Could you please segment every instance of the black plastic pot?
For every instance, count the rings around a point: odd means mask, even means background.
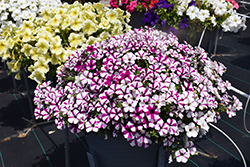
[[[105,135],[99,135],[95,133],[89,133],[85,137],[90,149],[95,165],[95,167],[157,167],[158,161],[158,152],[160,145],[158,144],[151,144],[148,148],[144,148],[136,146],[132,147],[129,143],[121,134],[114,138],[115,137],[109,137],[105,141]]]

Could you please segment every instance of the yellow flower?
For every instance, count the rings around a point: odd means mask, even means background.
[[[62,47],[61,43],[56,41],[52,41],[50,44],[50,47],[51,53],[56,54],[56,55],[61,54],[63,48]]]
[[[51,63],[53,65],[57,65],[58,63],[57,55],[56,54],[52,54]]]
[[[6,40],[2,40],[4,39],[0,40],[0,54],[4,54],[7,50],[9,46],[9,45]]]
[[[122,34],[123,27],[121,27],[123,26],[118,24],[116,25],[115,26],[112,31],[112,36]]]
[[[83,22],[83,27],[82,28],[84,33],[88,35],[90,35],[96,32],[97,30],[97,25],[95,24],[90,20],[87,20]]]
[[[61,21],[62,20],[60,15],[55,15],[49,22],[49,24],[53,27],[58,27]]]
[[[71,29],[73,29],[75,31],[79,31],[82,27],[82,23],[83,23],[82,19],[80,19],[77,17],[72,17],[71,20]]]
[[[90,11],[94,12],[95,10],[93,6],[92,7],[92,3],[88,2],[89,3],[84,3],[83,8],[85,11]]]
[[[30,52],[32,48],[33,47],[29,44],[24,44],[22,50],[21,48],[21,53],[22,51],[25,55],[25,56],[29,57],[30,56]]]
[[[104,5],[100,3],[95,3],[93,4],[94,8],[98,11],[96,12],[100,14],[104,13],[104,8],[103,10],[104,6]]]
[[[61,8],[56,8],[55,14],[56,12],[56,14],[61,16],[62,15],[67,11],[67,9]]]
[[[38,35],[37,36],[38,40],[43,39],[49,42],[51,41],[52,35],[50,32],[46,31],[45,27],[42,28],[38,30]]]
[[[49,70],[49,66],[47,62],[44,58],[40,57],[39,56],[38,61],[35,62],[34,67],[36,70],[40,69],[38,70],[44,73],[47,73]]]
[[[6,63],[8,68],[11,72],[16,72],[20,71],[20,66],[19,61],[13,60],[11,61]]]
[[[30,29],[26,29],[22,35],[22,40],[23,42],[27,42],[31,40],[31,35],[32,33]]]
[[[110,27],[110,22],[106,19],[103,17],[101,19],[100,28],[107,29],[111,28]]]
[[[37,47],[33,47],[30,51],[30,55],[32,60],[36,60],[34,61],[38,60],[39,55],[38,48]]]
[[[78,17],[78,13],[80,12],[80,8],[78,7],[74,7],[76,8],[71,9],[70,13],[69,13],[71,17]]]
[[[82,45],[80,44],[82,43],[80,39],[80,35],[79,34],[71,33],[68,40],[69,40],[70,46],[76,48],[77,48],[78,45]]]
[[[37,69],[33,71],[29,77],[28,75],[29,78],[35,81],[39,84],[44,80],[46,79],[44,78],[46,78],[44,73],[40,71],[38,70],[40,69]]]
[[[63,20],[62,25],[61,25],[63,30],[69,26],[70,26],[70,21],[71,17],[70,19],[69,15],[65,15],[62,19]]]
[[[126,20],[127,23],[131,22],[130,21],[131,14],[127,11],[126,10],[126,15],[124,16]]]
[[[100,36],[101,40],[104,40],[108,38],[109,36],[110,38],[110,34],[107,32],[105,31],[101,33]]]
[[[24,21],[21,27],[21,30],[24,31],[28,29],[31,31],[35,30],[34,29],[33,21]]]
[[[40,38],[36,44],[36,47],[38,47],[38,52],[42,54],[48,53],[47,52],[48,50],[50,46],[49,47],[49,42],[46,40],[42,38]]]
[[[15,79],[20,80],[21,80],[21,75],[20,77],[21,71],[20,71],[15,75]]]
[[[61,53],[62,54],[56,55],[58,60],[60,60],[62,62],[66,62],[67,58],[66,54],[64,53],[67,52],[63,49]]]
[[[2,56],[2,62],[6,61],[8,58],[12,58],[11,57],[9,52],[5,52],[5,53],[0,55],[1,58]]]
[[[41,14],[43,16],[43,20],[48,21],[51,19],[51,15],[52,15],[51,11],[47,8],[43,8]]]
[[[114,23],[116,23],[118,20],[118,14],[115,10],[111,10],[106,13],[106,18],[107,18],[109,22]]]
[[[54,37],[50,40],[55,41],[61,43],[62,40],[59,35],[56,35],[56,37]]]
[[[96,38],[92,36],[90,36],[86,42],[87,45],[91,45],[97,42],[98,42],[97,38]]]
[[[113,10],[116,11],[118,13],[118,17],[121,18],[123,17],[125,11],[120,9],[121,8],[117,8]]]

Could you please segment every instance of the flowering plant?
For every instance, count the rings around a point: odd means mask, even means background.
[[[152,8],[158,1],[159,0],[110,0],[109,5],[110,3],[111,8],[122,8],[120,9],[125,10],[131,13],[134,11],[145,12]]]
[[[38,83],[46,79],[46,74],[49,73],[54,77],[58,66],[59,67],[66,61],[67,57],[73,53],[77,49],[83,49],[87,46],[105,39],[110,36],[124,33],[124,28],[129,29],[131,28],[123,19],[129,19],[130,13],[125,14],[121,9],[110,9],[99,3],[86,3],[83,5],[77,2],[73,3],[75,4],[70,5],[66,3],[57,8],[48,9],[46,8],[42,10],[42,16],[28,21],[24,21],[22,26],[18,28],[11,28],[13,29],[6,28],[1,35],[5,38],[0,40],[0,55],[3,61],[7,60],[9,58],[12,60],[6,64],[12,72],[18,72],[16,78],[20,78],[20,73],[22,69],[27,69],[31,73],[28,77],[35,81]]]
[[[0,3],[0,21],[1,19],[0,26],[0,33],[4,27],[8,26],[19,27],[22,23],[25,20],[29,20],[29,18],[38,16],[41,11],[45,8],[48,8],[57,7],[61,5],[61,1],[59,0],[2,0]]]
[[[145,29],[137,29],[130,31],[124,35],[118,35],[101,42],[89,46],[83,51],[77,51],[72,55],[68,59],[62,68],[57,74],[57,78],[58,84],[54,87],[50,86],[50,81],[44,83],[36,88],[34,102],[37,106],[35,110],[35,115],[36,119],[54,119],[58,128],[62,129],[68,126],[71,132],[76,133],[81,131],[92,132],[102,132],[109,133],[114,136],[121,133],[131,146],[147,147],[155,141],[161,142],[170,150],[170,154],[174,153],[178,162],[186,162],[190,155],[194,154],[196,150],[192,141],[182,143],[184,136],[191,138],[205,135],[209,128],[208,123],[216,122],[220,117],[219,112],[226,112],[229,117],[236,116],[236,110],[240,110],[242,106],[241,102],[234,96],[230,96],[227,92],[230,87],[230,82],[222,80],[221,76],[225,70],[225,66],[210,59],[202,48],[197,47],[193,48],[189,43],[181,44],[179,43],[176,36],[172,34],[167,34],[157,30],[149,28]]]
[[[164,27],[167,25],[172,26],[170,30],[176,33],[179,30],[192,29],[190,30],[201,31],[205,27],[211,30],[222,27],[223,31],[227,31],[236,32],[241,28],[246,29],[246,25],[245,24],[246,18],[239,16],[234,8],[237,8],[236,2],[232,0],[171,0],[160,0],[153,8],[144,15],[143,22],[151,26],[160,25]]]

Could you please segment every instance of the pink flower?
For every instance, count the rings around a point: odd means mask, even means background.
[[[135,0],[136,1],[131,1],[129,5],[126,6],[127,9],[126,10],[131,13],[132,13],[137,5],[137,1]]]

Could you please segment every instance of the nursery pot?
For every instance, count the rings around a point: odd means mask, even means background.
[[[136,28],[143,28],[145,25],[142,20],[143,20],[144,14],[145,13],[136,12],[138,11],[133,11],[131,14],[129,25],[131,25],[133,29]]]
[[[201,32],[197,32],[193,30],[187,29],[185,30],[178,31],[177,35],[178,39],[179,42],[182,43],[185,41],[186,41],[193,46],[198,46],[202,34],[202,30]],[[206,51],[206,52],[211,53],[215,43],[216,39],[217,28],[212,31],[206,29],[200,46]],[[170,26],[162,27],[163,26],[158,26],[157,29],[164,31],[162,32],[168,32],[169,34],[169,30]]]
[[[118,137],[108,137],[106,140],[104,134],[99,135],[99,134],[91,132],[86,135],[86,140],[89,146],[90,152],[92,156],[94,161],[95,167],[157,167],[158,161],[158,152],[160,145],[161,144],[152,144],[147,148],[140,147],[136,146],[132,147],[129,143],[123,136],[122,134],[118,134]]]

